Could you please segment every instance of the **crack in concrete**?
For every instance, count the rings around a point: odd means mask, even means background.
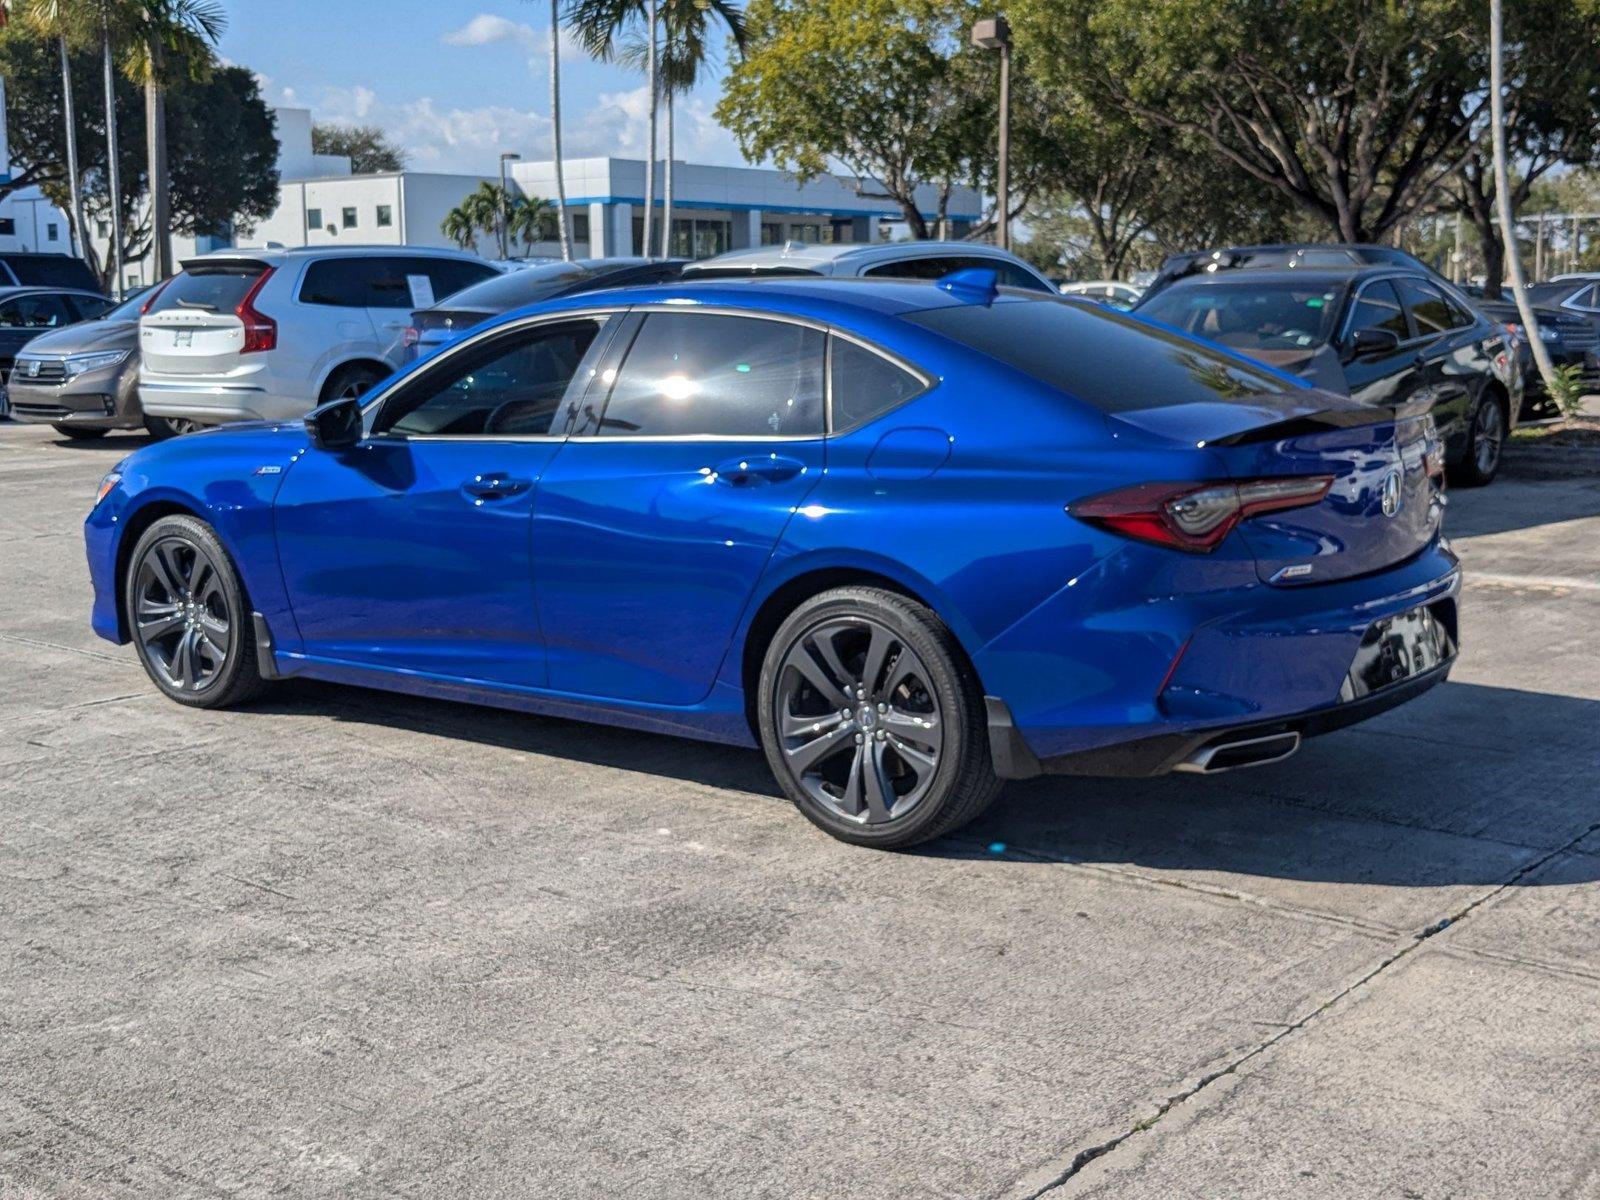
[[[1172,1109],[1194,1098],[1215,1082],[1230,1075],[1303,1028],[1350,995],[1369,984],[1423,945],[1426,941],[1472,915],[1478,908],[1505,892],[1600,829],[1600,822],[1595,822],[1558,848],[1552,849],[1517,870],[1509,878],[1414,935],[1411,940],[1354,981],[1276,1033],[1157,1104],[1155,1112],[1110,1137],[1078,1151],[1064,1169],[1044,1185],[1026,1194],[1021,1200],[1036,1200],[1066,1185],[1089,1164],[1119,1148],[1130,1139],[1156,1126]]]

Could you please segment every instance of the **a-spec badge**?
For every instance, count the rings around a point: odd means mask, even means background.
[[[264,465],[257,468],[254,473],[257,475],[273,475],[281,473],[282,467],[279,465]]]

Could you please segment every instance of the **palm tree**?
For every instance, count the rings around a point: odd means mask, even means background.
[[[552,138],[552,149],[556,188],[556,211],[562,259],[569,262],[572,258],[566,203],[562,157],[559,44],[561,31],[559,12],[559,0],[550,0],[550,75]]]
[[[692,90],[709,55],[708,44],[714,25],[724,26],[741,54],[744,48],[745,30],[743,8],[734,0],[574,0],[568,10],[569,21],[583,46],[595,57],[604,60],[617,58],[645,69],[650,100],[649,158],[646,180],[645,255],[651,254],[656,150],[656,110],[662,98],[666,101],[667,151],[664,172],[663,252],[671,254],[672,163],[675,137],[674,95]]]
[[[128,46],[123,63],[125,75],[145,89],[146,137],[154,279],[158,281],[172,275],[170,186],[164,93],[174,70],[181,70],[196,78],[204,78],[212,63],[211,49],[225,27],[225,18],[218,0],[111,0],[115,5],[113,20],[122,29]]]
[[[503,213],[506,217],[507,236],[521,240],[527,250],[534,242],[546,240],[554,233],[554,209],[550,202],[540,198],[515,195],[495,182],[485,181],[446,214],[440,226],[441,232],[462,249],[473,249],[480,236],[492,236],[498,231]]]
[[[75,11],[69,11],[64,0],[31,0],[19,15],[43,36],[54,38],[58,44],[61,64],[63,92],[63,112],[72,226],[81,252],[87,257],[88,245],[79,166],[75,101],[69,61],[69,38],[81,35],[81,24]]]
[[[508,219],[508,236],[520,241],[523,245],[524,253],[530,252],[534,243],[549,240],[556,231],[554,227],[557,223],[558,209],[547,200],[534,196],[518,196],[512,204]]]

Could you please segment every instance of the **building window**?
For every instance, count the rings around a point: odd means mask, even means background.
[[[569,214],[571,223],[571,236],[574,241],[587,243],[590,239],[589,215],[585,214]]]
[[[15,232],[15,218],[0,218],[0,235],[10,236],[14,236]]]
[[[388,205],[378,205],[376,208],[376,225],[379,227],[388,227],[392,226],[392,207]]]
[[[357,227],[357,208],[353,207],[344,207],[342,210],[342,227],[346,229],[353,229]]]
[[[779,245],[783,240],[782,224],[778,222],[761,222],[761,245]]]
[[[322,213],[320,208],[308,208],[306,211],[306,224],[308,229],[320,228],[322,224]]]
[[[59,240],[59,235],[58,224],[51,222],[46,225],[47,241],[55,242]]]

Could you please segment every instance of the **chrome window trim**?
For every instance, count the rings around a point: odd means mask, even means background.
[[[1414,323],[1397,286],[1398,280],[1407,279],[1426,284],[1432,282],[1414,273],[1397,273],[1384,275],[1362,281],[1352,294],[1346,310],[1338,344],[1342,346],[1347,344],[1355,308],[1361,297],[1367,289],[1380,283],[1388,283],[1393,287],[1402,312],[1407,317],[1408,330]],[[1417,336],[1402,340],[1396,345],[1396,350],[1424,345],[1455,331],[1451,329],[1431,334]]]

